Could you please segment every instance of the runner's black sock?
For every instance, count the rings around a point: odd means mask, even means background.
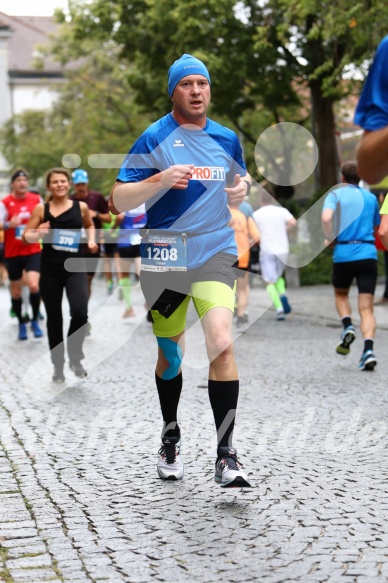
[[[16,299],[12,297],[11,303],[12,301],[12,308],[20,324],[24,323],[24,319],[22,315],[22,299],[20,298]]]
[[[180,430],[177,421],[177,411],[181,393],[183,381],[182,378],[182,373],[180,373],[174,378],[168,380],[160,378],[155,372],[155,378],[164,424],[163,434],[168,437],[180,437]]]
[[[229,381],[220,381],[208,380],[209,398],[213,412],[217,433],[217,443],[218,447],[232,447],[232,437],[234,426],[239,393],[239,380]]]
[[[40,303],[40,293],[38,292],[30,292],[29,301],[32,308],[33,318],[31,319],[36,320],[37,320],[39,311]]]
[[[374,341],[375,340],[367,338],[369,339],[365,339],[364,344],[364,352],[366,352],[368,350],[373,350]]]
[[[350,316],[347,316],[343,318],[342,319],[343,328],[346,329],[347,327],[352,325],[352,322]]]

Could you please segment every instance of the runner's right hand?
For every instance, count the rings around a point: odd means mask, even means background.
[[[49,233],[50,227],[50,222],[48,221],[43,223],[42,223],[38,226],[37,231],[38,229],[39,234],[43,236]]]
[[[174,165],[167,169],[161,172],[161,184],[163,188],[172,188],[182,190],[186,189],[194,171],[194,164],[188,165]]]
[[[10,228],[14,228],[20,226],[22,221],[21,222],[21,218],[17,215],[14,215],[9,221],[9,226]]]

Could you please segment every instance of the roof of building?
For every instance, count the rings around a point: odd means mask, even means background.
[[[5,29],[10,29],[12,33],[9,39],[9,73],[25,75],[30,73],[36,76],[38,71],[34,65],[34,60],[36,57],[40,46],[47,44],[49,40],[49,35],[55,32],[59,25],[53,21],[53,17],[31,16],[10,16],[0,11],[0,28]],[[60,64],[48,58],[44,58],[43,73],[59,74],[63,72]]]

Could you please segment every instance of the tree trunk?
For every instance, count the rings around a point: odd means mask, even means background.
[[[333,104],[332,99],[323,97],[320,80],[310,82],[313,117],[313,129],[318,148],[319,155],[318,168],[318,178],[320,186],[330,187],[340,182],[337,146],[335,131],[335,122]]]

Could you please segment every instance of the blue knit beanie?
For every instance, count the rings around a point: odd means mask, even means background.
[[[189,75],[201,75],[205,77],[210,84],[210,76],[208,71],[203,62],[189,54],[185,54],[172,64],[168,72],[168,92],[171,97],[176,86],[181,79]]]

